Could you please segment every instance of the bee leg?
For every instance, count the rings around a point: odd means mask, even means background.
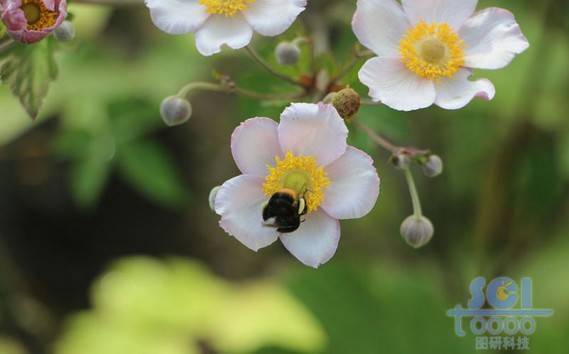
[[[306,209],[306,203],[304,198],[300,198],[299,200],[299,204],[298,213],[299,215],[303,215],[305,213]]]

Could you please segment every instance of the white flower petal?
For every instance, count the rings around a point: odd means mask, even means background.
[[[271,244],[278,238],[278,234],[275,228],[265,226],[263,221],[262,214],[263,206],[267,199],[263,192],[262,187],[263,179],[256,176],[242,175],[233,178],[225,182],[221,187],[217,193],[215,201],[215,212],[221,216],[220,226],[229,234],[233,236],[242,243],[249,248],[256,251]]]
[[[234,160],[242,173],[260,176],[266,176],[267,172],[267,165],[274,165],[276,156],[282,157],[279,141],[276,122],[268,118],[253,118],[245,121],[233,132],[231,140],[231,148]]]
[[[306,221],[301,224],[298,230],[292,233],[282,234],[280,238],[285,247],[299,260],[306,265],[315,268],[331,259],[335,253],[340,239],[340,226],[338,220],[331,217],[320,209],[306,216]]]
[[[399,57],[399,43],[410,25],[408,20],[399,3],[394,0],[358,0],[357,4],[357,8],[352,21],[352,27],[354,32],[360,43],[382,57]]]
[[[176,35],[194,32],[206,21],[209,16],[204,6],[200,5],[198,0],[146,0],[146,5],[150,10],[151,17],[153,22],[158,28],[167,33]]]
[[[529,47],[529,43],[523,34],[512,13],[504,9],[496,8],[490,8],[479,12],[469,19],[459,31],[459,35],[466,42],[466,49],[465,66],[471,68],[494,69],[498,69],[507,65],[512,61],[516,54],[520,54]]]
[[[243,11],[243,15],[256,32],[266,36],[276,36],[282,33],[290,27],[300,13],[304,11],[306,4],[306,0],[258,0],[249,5],[247,9]]]
[[[234,49],[239,49],[244,47],[249,44],[252,38],[253,32],[252,28],[241,15],[236,15],[232,17],[228,17],[221,15],[212,15],[196,33],[196,43],[198,51],[203,55],[209,56],[220,52],[223,44],[227,45]]]
[[[436,95],[433,82],[422,78],[407,69],[399,59],[375,57],[367,61],[361,69],[359,73],[360,81],[364,84],[369,87],[369,94],[374,101],[380,101],[384,104],[396,110],[409,111],[424,108],[430,106],[434,103]]]
[[[449,79],[443,79],[439,82],[436,85],[437,98],[435,103],[440,107],[446,109],[459,109],[465,106],[475,97],[479,97],[486,100],[491,100],[495,95],[495,89],[492,83],[486,79],[482,79],[475,81],[470,81],[471,71],[467,69],[462,69]]]
[[[373,164],[373,160],[364,152],[349,145],[345,154],[337,160],[325,168],[328,176],[331,181],[331,185],[327,188],[324,202],[321,207],[331,216],[337,219],[352,219],[362,217],[370,212],[376,203],[379,193],[380,181],[376,169]]]
[[[413,25],[423,21],[430,23],[437,23],[446,22],[457,31],[469,17],[474,13],[478,0],[402,0],[403,7]]]
[[[280,145],[283,153],[291,151],[294,155],[313,156],[320,165],[326,165],[334,161],[344,154],[347,146],[346,140],[348,134],[348,130],[343,120],[332,105],[322,103],[318,104],[297,103],[291,105],[285,109],[281,116],[281,120],[278,129]]]

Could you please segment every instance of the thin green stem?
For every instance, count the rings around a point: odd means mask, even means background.
[[[353,50],[352,55],[349,61],[345,64],[340,71],[330,82],[336,82],[344,78],[357,64],[361,59],[374,54],[370,51],[366,50],[362,51],[357,44]]]
[[[258,64],[271,74],[278,78],[294,85],[302,86],[302,84],[293,78],[279,72],[275,69],[266,61],[250,46],[246,46],[245,49],[252,59]]]
[[[406,179],[411,197],[414,215],[417,217],[421,217],[422,215],[422,210],[420,201],[416,186],[410,168],[406,168],[404,172],[405,172]]]
[[[192,82],[185,86],[179,91],[178,96],[188,99],[190,94],[194,91],[203,91],[218,92],[230,94],[237,94],[243,96],[261,100],[278,101],[288,101],[301,98],[303,93],[299,93],[294,95],[265,94],[242,88],[238,87],[231,82],[227,84],[204,82]]]
[[[355,124],[363,130],[374,142],[388,151],[395,155],[404,149],[395,145],[386,139],[382,137],[366,125],[359,120],[355,120]],[[409,190],[410,195],[412,200],[414,215],[418,217],[422,216],[422,210],[420,201],[416,186],[410,168],[406,168],[404,171]]]
[[[186,99],[189,99],[189,94],[193,91],[202,91],[221,92],[228,93],[230,92],[229,88],[217,83],[201,82],[192,82],[183,87],[179,92],[178,95],[179,96]]]

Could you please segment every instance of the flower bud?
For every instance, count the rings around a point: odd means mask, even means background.
[[[392,165],[398,169],[403,170],[407,170],[410,166],[411,160],[408,154],[402,152],[400,153],[396,153],[392,155],[389,161],[390,161]]]
[[[434,233],[434,229],[433,225],[429,219],[423,216],[411,215],[405,219],[401,225],[400,230],[402,236],[406,243],[412,247],[416,249],[420,248],[426,245],[431,239]]]
[[[295,43],[289,42],[282,42],[277,45],[275,51],[275,55],[277,60],[279,64],[284,65],[290,66],[291,65],[295,65],[298,61],[300,57],[301,52],[299,47]]]
[[[218,192],[221,187],[222,186],[216,186],[210,191],[209,196],[209,205],[211,209],[211,210],[215,212],[215,200]]]
[[[428,177],[435,177],[439,175],[443,172],[443,162],[441,158],[437,155],[430,155],[427,160],[424,164],[422,168],[423,173]]]
[[[55,29],[53,33],[55,38],[59,41],[64,42],[73,40],[75,36],[75,28],[73,24],[69,21],[65,20],[67,21],[64,21]]]
[[[189,101],[185,99],[181,98],[177,96],[170,96],[163,100],[161,104],[160,111],[162,117],[164,122],[169,126],[174,126],[179,125],[184,123],[191,117],[192,113],[192,107]]]
[[[333,98],[332,103],[338,112],[340,116],[344,119],[349,119],[353,117],[359,110],[361,102],[359,94],[354,90],[350,88],[345,88],[336,93]]]

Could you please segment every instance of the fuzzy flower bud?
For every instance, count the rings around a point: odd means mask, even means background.
[[[170,96],[163,100],[161,104],[160,111],[162,117],[164,122],[169,126],[174,126],[179,125],[184,123],[191,117],[192,113],[192,107],[189,101],[185,99],[181,98],[177,96]]]
[[[402,236],[406,243],[412,247],[416,249],[420,248],[426,245],[431,239],[434,233],[434,229],[433,225],[429,219],[423,216],[411,215],[405,219],[401,225],[400,230]]]
[[[209,205],[211,209],[211,210],[215,212],[215,201],[217,194],[221,187],[222,186],[216,186],[210,191],[209,196]]]
[[[428,177],[436,177],[440,175],[443,171],[443,162],[441,158],[437,155],[430,155],[427,160],[424,164],[422,168],[423,173]]]
[[[75,37],[75,28],[73,24],[69,21],[63,21],[61,25],[56,28],[53,33],[55,37],[58,41],[65,42],[73,40]]]
[[[292,42],[286,42],[286,41],[278,44],[275,50],[275,55],[277,60],[279,64],[288,66],[295,65],[298,61],[300,57],[301,52],[299,46]]]
[[[402,152],[400,153],[396,153],[391,156],[390,160],[389,160],[394,167],[401,170],[405,170],[409,168],[410,166],[411,160],[408,154]]]
[[[336,93],[333,98],[332,103],[338,112],[341,117],[345,119],[349,119],[353,117],[359,110],[361,102],[359,94],[354,90],[350,88],[345,88]]]

